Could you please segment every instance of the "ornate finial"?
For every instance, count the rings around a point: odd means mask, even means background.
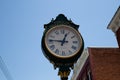
[[[70,20],[66,19],[68,18],[63,15],[65,14],[60,14],[55,18],[57,19],[52,18],[51,22],[47,24],[44,25],[44,28],[47,29],[48,29],[54,26],[64,24],[65,25],[69,25],[77,30],[78,30],[79,26],[79,25],[74,24],[70,18]]]
[[[63,14],[59,14],[56,18],[56,21],[67,21],[67,19]]]

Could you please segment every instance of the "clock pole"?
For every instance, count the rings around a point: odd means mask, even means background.
[[[65,66],[61,66],[60,68],[59,66],[59,70],[58,74],[61,78],[61,80],[68,80],[68,77],[70,73],[70,68]]]

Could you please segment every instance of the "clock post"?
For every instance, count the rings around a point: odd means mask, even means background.
[[[59,70],[58,74],[61,78],[61,80],[68,80],[68,75],[69,77],[70,71],[69,66],[61,66],[60,68],[59,66]]]
[[[68,80],[68,75],[69,77],[70,72],[73,68],[75,66],[73,66],[74,64],[78,59],[81,55],[84,48],[84,42],[82,37],[79,31],[78,32],[79,25],[74,24],[72,21],[67,19],[63,14],[59,14],[54,21],[54,19],[52,19],[50,23],[44,25],[44,29],[45,28],[41,42],[41,46],[43,53],[48,60],[53,64],[55,69],[58,68],[59,68],[58,75],[60,76],[61,80]]]

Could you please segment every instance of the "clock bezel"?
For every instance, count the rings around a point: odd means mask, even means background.
[[[80,51],[83,46],[83,40],[81,34],[80,35],[79,31],[68,25],[59,25],[55,26],[49,29],[45,34],[45,38],[44,41],[45,39],[44,43],[45,41],[45,46],[49,53],[55,57],[65,59],[73,57],[77,55]],[[53,29],[60,28],[58,27],[63,27],[71,29],[71,32],[73,29],[73,33],[77,34],[78,38],[79,36],[80,44],[79,42],[80,46],[72,55],[65,56],[57,55],[55,52],[51,51],[51,50],[48,46],[47,41],[46,43],[47,39],[46,41],[47,37],[47,36],[51,30],[52,32]]]

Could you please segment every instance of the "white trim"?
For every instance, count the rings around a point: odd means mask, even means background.
[[[74,67],[73,74],[71,80],[76,80],[76,79],[79,75],[79,74],[81,71],[89,55],[88,53],[88,49],[85,49],[82,54],[80,58],[78,60]]]
[[[119,7],[112,19],[107,28],[110,29],[115,33],[116,33],[116,32],[120,27],[120,7]]]

